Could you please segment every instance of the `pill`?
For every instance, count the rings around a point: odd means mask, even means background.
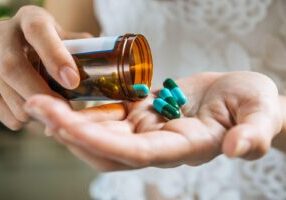
[[[165,88],[161,90],[160,89],[159,96],[161,98],[171,105],[177,109],[179,109],[180,108],[178,104],[172,95],[169,89]]]
[[[102,93],[103,93],[107,96],[109,97],[111,96],[115,96],[119,94],[120,92],[119,86],[115,84],[111,81],[110,80],[105,78],[106,77],[101,77],[96,81],[98,82],[98,86]]]
[[[142,98],[143,97],[147,97],[150,91],[147,85],[143,84],[135,84],[134,83],[133,88],[137,96]]]
[[[115,94],[119,93],[119,87],[116,85],[110,82],[109,82],[105,83],[105,84],[101,86],[101,90],[102,89],[106,91],[109,91],[110,93]]]
[[[111,74],[111,79],[113,83],[118,83],[118,74],[114,72]]]
[[[97,81],[98,84],[101,85],[105,84],[106,83],[106,79],[103,75],[102,77],[99,77]]]
[[[184,105],[185,103],[186,105],[187,99],[183,92],[179,87],[173,80],[169,78],[170,79],[166,79],[163,84],[165,88],[168,88],[171,92],[174,98],[179,105],[180,106]]]
[[[153,102],[153,106],[156,111],[161,114],[165,117],[169,119],[175,119],[180,118],[180,111],[175,108],[162,99],[160,98],[156,98]]]

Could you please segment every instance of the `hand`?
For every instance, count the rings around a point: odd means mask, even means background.
[[[69,89],[76,87],[79,83],[79,77],[77,67],[68,51],[61,42],[61,38],[80,37],[87,37],[87,34],[65,33],[48,13],[44,9],[33,6],[26,6],[21,8],[13,18],[0,22],[0,107],[1,112],[0,121],[8,127],[14,130],[19,129],[28,119],[28,115],[24,112],[23,105],[26,99],[36,94],[42,93],[56,96],[56,94],[50,89],[46,83],[36,71],[31,64],[27,57],[27,49],[34,49],[43,62],[49,74],[63,86]]]
[[[80,158],[85,160],[101,170],[117,170],[141,168],[148,166],[171,167],[183,164],[199,165],[209,161],[222,153],[230,157],[241,157],[247,159],[256,159],[265,154],[271,145],[272,138],[282,130],[283,118],[281,114],[279,98],[276,86],[268,77],[257,73],[249,72],[235,72],[231,73],[203,73],[177,81],[189,98],[189,103],[183,107],[182,111],[185,116],[179,119],[167,121],[155,112],[151,106],[156,92],[145,100],[140,102],[120,104],[112,104],[88,109],[81,112],[74,112],[64,103],[49,96],[35,96],[28,101],[25,107],[27,112],[47,125],[56,139],[64,144],[75,154]]]

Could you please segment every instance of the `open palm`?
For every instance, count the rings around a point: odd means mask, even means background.
[[[263,75],[251,72],[235,72],[231,73],[203,73],[179,80],[179,84],[189,99],[188,104],[182,108],[182,118],[168,121],[156,113],[152,107],[152,103],[157,91],[141,102],[111,104],[87,109],[80,112],[72,111],[64,102],[48,96],[36,96],[29,100],[25,109],[33,116],[46,124],[56,139],[66,145],[77,156],[102,170],[117,170],[141,168],[148,166],[171,167],[183,164],[198,165],[211,160],[222,153],[232,157],[240,156],[249,159],[254,159],[263,155],[269,149],[273,137],[281,131],[282,121],[280,110],[279,96],[275,85],[270,79]]]

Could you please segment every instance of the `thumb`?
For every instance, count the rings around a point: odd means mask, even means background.
[[[227,132],[223,142],[223,146],[222,149],[223,153],[230,157],[240,157],[251,160],[259,158],[266,154],[270,147],[273,137],[279,132],[280,128],[280,124],[279,120],[266,110],[263,109],[257,112],[253,112],[249,114],[238,116],[239,121],[238,121],[237,125],[232,128]]]

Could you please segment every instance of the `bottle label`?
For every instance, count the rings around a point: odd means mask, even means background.
[[[101,53],[110,52],[114,50],[116,42],[117,41],[119,37],[99,37],[97,38],[78,39],[74,40],[64,40],[63,42],[65,46],[72,55],[87,54],[97,53]]]

